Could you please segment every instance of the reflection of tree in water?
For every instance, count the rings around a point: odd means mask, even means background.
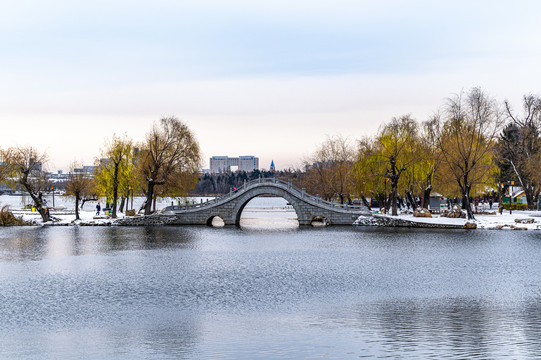
[[[48,236],[47,234],[49,229],[33,227],[13,227],[2,229],[0,236],[0,259],[5,260],[40,260],[46,257]]]
[[[68,227],[6,227],[0,234],[0,259],[7,260],[38,260],[55,256],[76,256],[103,253],[126,250],[146,250],[176,247],[191,247],[201,236],[198,228],[168,227],[135,227],[131,228],[123,227],[85,227],[72,226]]]
[[[382,334],[396,350],[401,349],[416,348],[420,350],[424,347],[447,349],[447,351],[457,354],[462,353],[472,355],[486,353],[487,343],[486,335],[491,329],[486,327],[491,323],[485,305],[479,301],[456,298],[448,302],[432,304],[421,301],[409,301],[384,303],[377,310],[377,317],[385,330]]]
[[[511,358],[537,355],[541,353],[541,342],[538,337],[541,327],[541,302],[537,299],[526,304],[516,303],[494,303],[477,299],[462,298],[436,299],[380,302],[358,308],[352,325],[349,321],[344,325],[356,327],[362,334],[363,341],[386,353],[426,357],[427,356],[440,356],[452,354],[460,358],[489,358],[511,356]],[[337,314],[330,314],[328,318],[333,318]]]
[[[99,235],[102,239],[104,252],[110,251],[129,250],[145,250],[158,249],[179,246],[196,241],[199,237],[198,233],[194,229],[190,229],[179,227],[155,226],[157,227],[116,227],[101,227],[99,230]]]
[[[538,296],[529,300],[526,304],[524,309],[520,314],[520,318],[524,325],[522,328],[524,339],[524,344],[527,349],[528,354],[527,355],[532,358],[540,357],[541,351],[541,341],[539,336],[541,328],[541,296]],[[527,286],[533,286],[532,284]]]

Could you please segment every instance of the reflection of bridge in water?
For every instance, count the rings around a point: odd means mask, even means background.
[[[351,225],[359,215],[366,215],[370,213],[365,206],[354,206],[325,201],[306,193],[304,189],[300,189],[294,186],[289,182],[282,181],[275,178],[261,179],[245,182],[243,187],[231,192],[227,195],[209,201],[191,205],[170,206],[162,210],[161,215],[175,217],[167,224],[184,225],[211,225],[213,217],[220,217],[226,225],[239,225],[242,212],[247,203],[253,198],[263,195],[271,195],[283,198],[289,202],[295,210],[300,225],[309,225],[314,221],[324,221],[328,224],[343,225]]]

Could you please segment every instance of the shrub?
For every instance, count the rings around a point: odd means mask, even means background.
[[[528,208],[527,204],[512,203],[512,210],[527,210]],[[506,203],[502,205],[505,210],[509,210],[510,206],[510,204],[509,203]]]
[[[31,224],[25,221],[20,217],[16,217],[9,211],[9,207],[8,205],[4,205],[0,210],[0,226],[28,225]]]

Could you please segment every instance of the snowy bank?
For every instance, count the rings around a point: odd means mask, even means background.
[[[38,226],[66,226],[70,225],[91,226],[108,226],[113,224],[117,219],[113,219],[109,216],[103,214],[99,215],[96,215],[96,211],[79,211],[80,220],[75,220],[75,211],[56,211],[54,210],[50,211],[51,221],[43,223],[40,215],[37,211],[25,210],[12,210],[13,216],[20,217],[25,221]],[[123,218],[125,217],[123,213],[118,213],[118,219]]]
[[[461,218],[450,218],[434,215],[430,218],[424,217],[415,217],[411,214],[402,213],[397,216],[392,216],[384,214],[374,214],[371,216],[360,216],[353,225],[366,226],[411,227],[434,228],[453,228],[457,229],[464,228],[467,223],[474,224],[479,229],[489,229],[498,230],[502,229],[519,230],[541,230],[541,213],[536,211],[514,211],[513,214],[508,214],[483,215],[479,214],[475,215],[475,220],[468,220]]]

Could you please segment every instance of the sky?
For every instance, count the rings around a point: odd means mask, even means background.
[[[541,23],[538,18],[541,8],[540,1],[438,1],[356,0],[308,1],[294,0],[252,1],[96,0],[91,2],[74,0],[2,0],[0,17],[0,147],[31,146],[49,155],[48,170],[67,169],[73,161],[92,164],[113,134],[126,134],[136,141],[142,141],[154,122],[165,116],[175,116],[188,124],[198,139],[203,155],[203,167],[208,168],[208,157],[215,155],[254,155],[260,157],[260,167],[268,169],[273,159],[278,169],[299,167],[328,136],[341,135],[352,141],[375,134],[380,126],[393,117],[409,114],[421,122],[433,114],[454,94],[479,86],[499,101],[508,100],[519,110],[523,94],[541,94]]]

